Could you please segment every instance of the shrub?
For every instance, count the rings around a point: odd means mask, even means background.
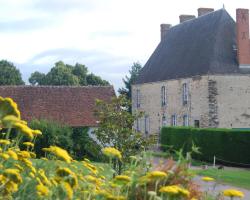
[[[203,129],[187,127],[163,127],[161,131],[161,143],[164,151],[169,146],[173,146],[173,148],[177,150],[183,148],[184,153],[191,150],[192,142],[194,142],[196,146],[200,147],[201,154],[194,155],[194,158],[201,160],[208,161],[212,162],[214,156],[227,161],[238,163],[243,163],[250,164],[250,153],[249,149],[250,143],[250,131],[245,130],[227,129],[209,128]]]
[[[34,150],[38,157],[44,156],[44,151],[43,153],[42,148],[45,148],[51,146],[49,145],[54,145],[62,147],[67,150],[67,151],[72,152],[73,144],[72,136],[73,130],[69,127],[60,124],[55,122],[53,122],[46,120],[33,120],[30,122],[30,126],[32,129],[36,129],[41,130],[42,134],[42,135],[36,138],[35,142],[35,146]]]

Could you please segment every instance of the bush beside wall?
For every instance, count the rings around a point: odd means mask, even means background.
[[[199,160],[212,162],[214,155],[220,159],[237,163],[241,163],[250,164],[250,130],[219,129],[212,129],[210,128],[204,129],[185,127],[163,127],[161,131],[161,140],[162,150],[168,150],[169,146],[173,146],[173,149],[178,150],[182,148],[184,153],[191,150],[192,144],[193,143],[200,148],[201,154],[197,154],[192,157]]]

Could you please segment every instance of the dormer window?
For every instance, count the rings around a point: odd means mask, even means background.
[[[165,86],[162,86],[161,89],[161,105],[164,106],[166,105],[166,90]]]
[[[184,83],[182,86],[182,93],[183,105],[186,105],[188,101],[188,90],[187,83]]]

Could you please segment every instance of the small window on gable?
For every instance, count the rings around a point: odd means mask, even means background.
[[[183,118],[183,126],[189,126],[189,122],[188,115],[184,115]]]
[[[138,88],[136,91],[136,107],[139,108],[140,106],[140,91]]]
[[[166,126],[167,124],[167,119],[165,113],[162,117],[162,126]]]
[[[187,83],[183,83],[182,88],[182,93],[183,105],[186,105],[188,101],[188,88]]]
[[[162,86],[161,89],[161,105],[164,106],[166,105],[166,90],[165,86]]]
[[[144,128],[146,136],[148,133],[149,135],[149,116],[146,115],[144,121],[145,119],[145,127]]]
[[[171,125],[173,126],[177,126],[177,116],[175,114],[171,116]]]

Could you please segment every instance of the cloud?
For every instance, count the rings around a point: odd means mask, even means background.
[[[29,31],[37,29],[48,28],[46,27],[51,27],[54,25],[54,21],[50,19],[38,18],[34,19],[30,18],[26,19],[18,20],[4,21],[0,21],[0,33],[3,32],[18,32]]]
[[[39,1],[35,1],[32,6],[34,10],[35,9],[38,10],[45,12],[51,12],[55,13],[61,12],[65,12],[73,10],[79,10],[83,11],[92,10],[95,6],[95,5],[94,1],[84,0],[37,0]]]

